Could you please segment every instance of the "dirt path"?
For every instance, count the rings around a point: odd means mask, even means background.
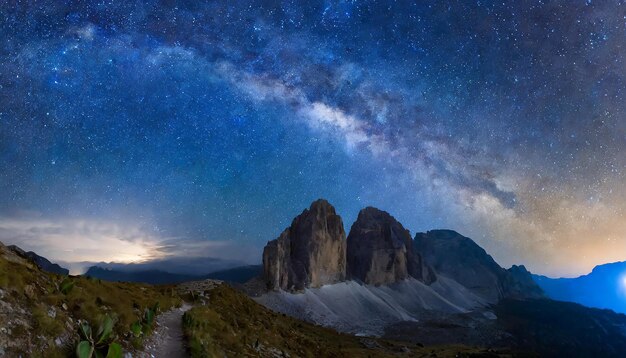
[[[133,354],[133,358],[183,358],[189,356],[187,352],[183,334],[182,321],[183,314],[193,306],[185,302],[182,307],[170,310],[159,315],[156,320],[157,327],[151,336],[144,345],[144,351]],[[223,281],[207,279],[208,280],[186,282],[177,285],[177,290],[181,295],[193,292],[200,297],[207,299],[204,295],[205,292],[211,290],[223,282]]]
[[[150,343],[146,345],[146,353],[148,357],[161,358],[171,358],[188,357],[183,336],[182,319],[183,314],[193,306],[184,303],[182,307],[173,309],[162,314],[157,317],[157,328]]]

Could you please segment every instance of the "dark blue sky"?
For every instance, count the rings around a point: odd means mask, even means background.
[[[165,255],[210,256],[258,263],[264,242],[276,237],[309,202],[322,196],[336,206],[348,231],[360,208],[371,204],[389,211],[413,232],[449,227],[474,238],[502,264],[525,263],[533,272],[576,275],[602,262],[626,260],[626,100],[626,6],[620,1],[508,1],[340,2],[126,1],[47,1],[9,2],[0,11],[0,238],[62,261],[129,261]]]

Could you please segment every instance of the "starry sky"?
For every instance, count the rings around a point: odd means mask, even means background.
[[[261,248],[317,197],[327,198],[338,210],[348,231],[360,208],[370,205],[389,211],[413,233],[436,228],[452,228],[480,243],[503,266],[522,262],[533,272],[557,276],[580,275],[600,263],[626,260],[626,4],[622,1],[281,1],[8,1],[0,9],[0,239],[64,262],[93,261],[129,262],[167,257],[213,257],[245,263],[260,263]]]

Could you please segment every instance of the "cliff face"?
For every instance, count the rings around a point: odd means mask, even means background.
[[[435,279],[434,272],[425,264],[420,254],[414,251],[410,233],[393,217],[389,213],[372,207],[368,207],[360,211],[357,220],[352,226],[347,239],[347,277],[369,284],[378,285],[389,284],[405,279],[410,276],[427,283],[432,283]]]
[[[515,266],[508,270],[500,267],[487,252],[470,239],[450,230],[436,230],[417,234],[413,241],[408,230],[387,212],[371,207],[361,210],[346,239],[341,217],[327,201],[321,199],[314,202],[292,221],[291,225],[283,231],[277,239],[268,242],[263,253],[263,271],[266,288],[273,290],[296,291],[349,280],[355,280],[371,285],[388,285],[411,277],[429,285],[437,280],[437,274],[441,274],[456,281],[489,302],[495,303],[504,298],[530,298],[543,297],[542,291],[534,282],[523,266]]]
[[[334,208],[325,200],[318,200],[308,209],[294,219],[291,225],[276,239],[268,242],[263,253],[264,278],[268,289],[299,290],[310,287],[317,287],[350,279],[373,285],[389,284],[412,277],[428,284],[436,280],[435,272],[413,248],[413,241],[408,230],[387,212],[371,207],[361,210],[356,221],[352,226],[349,237],[346,239],[341,218],[337,215]]]
[[[300,290],[306,287],[316,287],[345,280],[346,266],[346,237],[341,217],[336,214],[334,207],[324,200],[320,199],[312,203],[309,209],[304,210],[278,238],[269,242],[265,248],[263,254],[264,275],[268,289]]]

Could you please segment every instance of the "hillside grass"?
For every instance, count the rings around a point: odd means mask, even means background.
[[[461,346],[427,347],[406,343],[370,338],[362,338],[340,333],[330,329],[310,324],[269,310],[226,284],[223,284],[208,292],[209,304],[196,306],[186,313],[183,318],[183,326],[192,357],[248,357],[269,356],[314,357],[373,357],[418,356],[457,357],[498,356],[479,349]]]

